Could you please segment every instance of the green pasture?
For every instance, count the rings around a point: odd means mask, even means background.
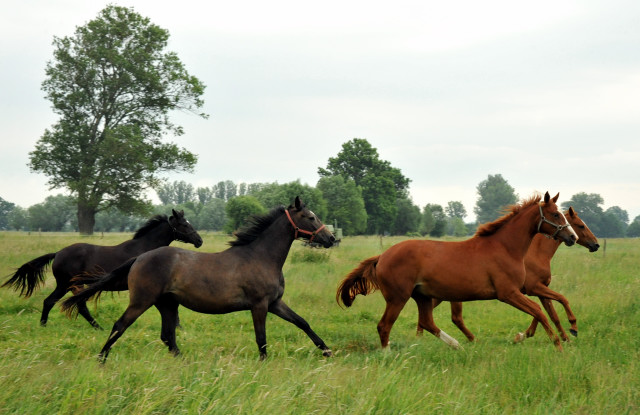
[[[127,293],[104,295],[92,312],[105,331],[94,331],[84,319],[70,320],[55,307],[45,328],[38,325],[43,300],[56,284],[50,273],[45,285],[27,300],[7,288],[0,290],[0,414],[501,414],[640,414],[640,239],[609,239],[604,252],[590,253],[582,247],[561,247],[553,261],[554,278],[551,287],[567,296],[578,319],[579,337],[564,345],[564,351],[558,353],[540,326],[536,336],[520,344],[511,343],[515,335],[528,327],[531,317],[498,301],[465,303],[464,314],[467,325],[479,340],[470,344],[451,322],[447,302],[436,309],[436,321],[442,329],[459,340],[465,348],[455,351],[428,333],[416,338],[417,309],[410,301],[392,330],[390,351],[380,350],[376,326],[385,305],[380,293],[357,298],[352,309],[342,309],[335,302],[335,291],[340,279],[362,260],[377,254],[404,238],[351,237],[329,250],[307,248],[296,241],[285,266],[286,289],[284,300],[303,317],[334,352],[334,357],[325,359],[301,330],[271,314],[267,319],[268,360],[260,362],[249,311],[216,316],[199,314],[180,308],[182,327],[176,335],[182,354],[174,359],[160,340],[160,316],[151,308],[116,343],[105,366],[96,360],[113,324],[128,304]],[[79,241],[111,246],[129,238],[132,234],[110,234],[82,237],[75,234],[0,233],[0,273],[3,283],[13,270],[27,261]],[[211,252],[225,249],[229,236],[205,233],[201,250]],[[556,307],[564,323],[568,327],[563,309]]]

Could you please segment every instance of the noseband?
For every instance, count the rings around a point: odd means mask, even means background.
[[[290,223],[293,227],[295,231],[294,239],[297,239],[299,233],[310,235],[309,243],[310,242],[312,242],[314,238],[317,234],[319,232],[326,227],[325,226],[324,224],[314,231],[309,231],[302,229],[299,228],[293,221],[288,210],[286,209],[285,208],[285,213]]]
[[[568,227],[570,227],[569,223],[565,220],[566,223],[562,225],[552,222],[545,218],[542,209],[542,203],[540,203],[539,208],[540,216],[541,218],[537,228],[537,232],[540,233],[550,239],[554,239],[555,240],[559,232]],[[552,226],[556,229],[555,234],[551,235],[541,232],[541,227],[544,222]]]

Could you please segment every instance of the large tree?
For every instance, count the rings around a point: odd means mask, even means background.
[[[327,212],[326,222],[332,225],[334,220],[337,221],[338,227],[342,228],[344,235],[356,235],[364,233],[366,229],[367,219],[367,215],[364,204],[361,187],[357,186],[352,179],[347,179],[337,174],[336,176],[324,177],[318,181],[317,186],[327,203]]]
[[[321,177],[327,177],[339,175],[346,179],[352,179],[356,185],[362,188],[362,193],[368,218],[367,227],[367,233],[382,233],[386,231],[391,231],[397,213],[396,198],[408,198],[408,188],[410,180],[402,175],[400,169],[391,166],[390,162],[380,159],[377,150],[365,139],[356,138],[342,145],[342,151],[334,158],[329,158],[326,168],[319,168],[318,172]]]
[[[487,179],[478,184],[477,188],[478,197],[474,211],[477,216],[477,221],[479,224],[490,222],[500,217],[504,214],[504,208],[517,202],[518,198],[514,188],[503,178],[500,173],[495,175],[488,175]]]
[[[175,53],[165,51],[170,34],[130,8],[108,5],[95,19],[76,29],[73,37],[54,38],[54,59],[46,64],[46,76],[42,88],[59,119],[40,139],[30,155],[30,169],[49,176],[48,184],[52,188],[67,188],[77,204],[77,216],[80,233],[92,234],[97,212],[112,207],[128,212],[142,212],[147,205],[142,196],[144,190],[158,184],[158,173],[176,170],[192,171],[197,156],[171,143],[161,141],[167,133],[178,137],[184,131],[168,119],[172,109],[195,113],[203,104],[201,97],[205,87],[197,78],[189,75]]]

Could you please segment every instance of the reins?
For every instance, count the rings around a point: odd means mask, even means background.
[[[310,231],[302,229],[301,229],[295,224],[290,215],[289,211],[285,208],[285,213],[290,223],[293,227],[295,231],[294,239],[298,239],[298,234],[300,233],[310,235],[309,243],[310,242],[312,242],[314,238],[317,234],[319,232],[326,227],[325,226],[324,224],[314,231]]]
[[[539,203],[539,210],[541,218],[537,228],[537,232],[540,233],[550,239],[554,239],[555,240],[559,232],[568,227],[570,227],[570,225],[563,214],[563,218],[565,219],[565,224],[561,225],[550,221],[544,216],[542,209],[542,203]],[[541,232],[541,227],[544,222],[554,227],[557,231],[552,235]]]

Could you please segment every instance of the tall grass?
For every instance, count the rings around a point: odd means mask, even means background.
[[[578,318],[579,334],[558,353],[541,328],[535,337],[517,345],[510,340],[530,324],[530,317],[498,301],[465,303],[465,322],[478,338],[476,343],[463,342],[463,350],[453,350],[429,334],[415,337],[417,311],[414,303],[408,303],[392,330],[390,351],[380,351],[376,327],[385,305],[380,293],[357,298],[352,308],[342,309],[335,303],[335,290],[342,277],[365,258],[379,253],[403,238],[354,237],[344,239],[339,247],[326,251],[305,247],[296,241],[284,270],[286,280],[285,301],[300,314],[334,351],[334,358],[324,358],[302,331],[271,314],[267,321],[268,359],[260,363],[249,311],[215,316],[195,313],[180,307],[182,328],[177,335],[182,354],[174,359],[160,340],[160,317],[154,309],[143,314],[116,343],[105,366],[97,363],[96,356],[108,337],[108,331],[94,331],[84,319],[71,320],[53,310],[47,327],[38,326],[42,302],[55,286],[53,276],[29,299],[19,298],[13,290],[0,289],[0,414],[157,414],[176,413],[199,414],[421,414],[431,412],[449,414],[551,414],[638,413],[640,409],[640,285],[639,280],[640,240],[608,240],[606,252],[589,253],[582,247],[560,248],[553,261],[553,288],[567,295]],[[0,275],[5,276],[28,260],[78,241],[109,245],[131,237],[125,233],[86,238],[65,234],[0,233]],[[128,305],[127,294],[104,295],[93,315],[108,329]],[[464,337],[449,320],[449,309],[446,303],[435,309],[436,324],[461,341]],[[225,235],[207,234],[201,251],[225,250]],[[556,307],[566,327],[563,309]]]

